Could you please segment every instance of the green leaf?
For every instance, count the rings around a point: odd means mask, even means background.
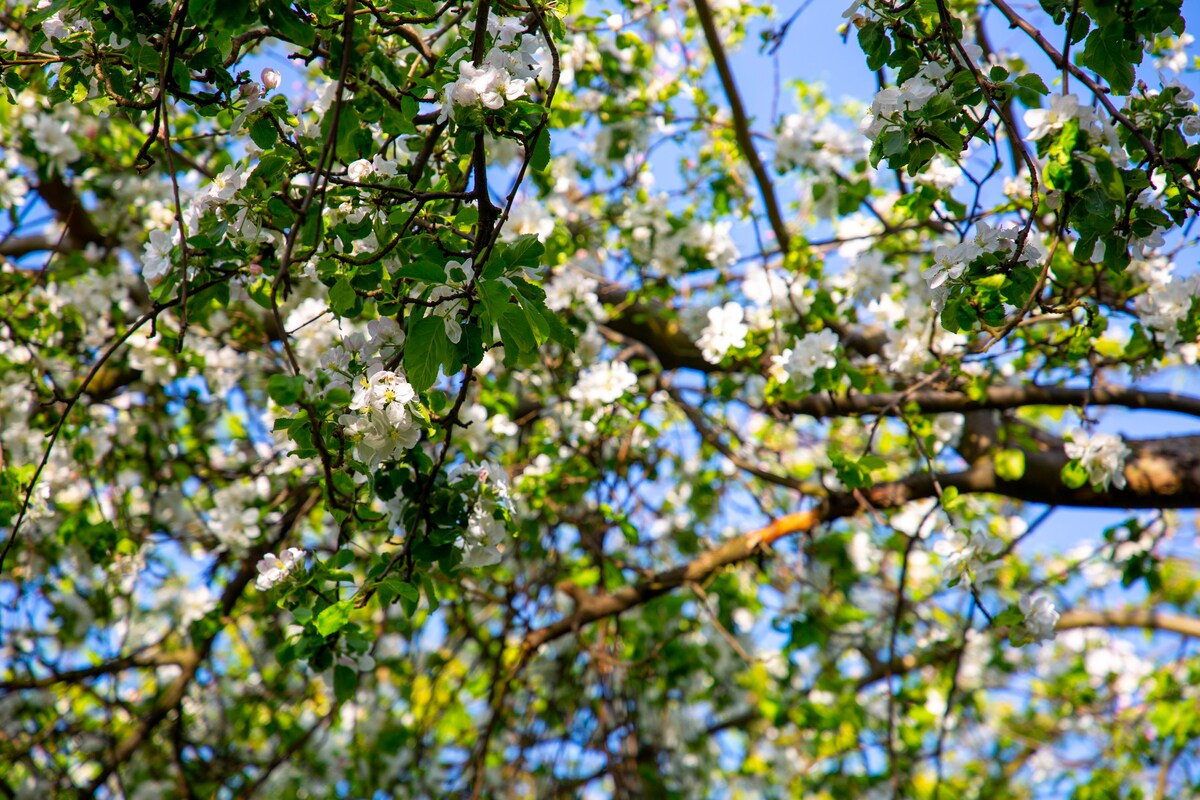
[[[436,379],[443,360],[443,353],[447,347],[453,347],[446,335],[443,319],[438,316],[430,316],[419,319],[408,330],[403,359],[405,371],[408,379],[416,391],[423,392],[430,388]]]
[[[258,147],[265,150],[271,148],[276,142],[278,138],[278,132],[276,128],[268,117],[264,115],[259,117],[254,123],[252,123],[249,130],[251,138]]]
[[[334,667],[333,679],[335,696],[339,703],[343,703],[351,699],[357,690],[359,677],[357,671],[343,664],[339,664]]]
[[[493,280],[482,280],[477,284],[485,315],[483,322],[485,328],[490,328],[490,326],[499,322],[501,318],[509,310],[512,291],[505,283]]]
[[[316,33],[312,26],[304,20],[283,0],[271,0],[264,6],[262,14],[263,19],[278,38],[306,47],[311,47],[315,43]]]
[[[936,148],[932,141],[926,139],[921,141],[909,151],[908,174],[914,176],[924,169],[936,154]]]
[[[429,283],[440,284],[445,283],[446,276],[444,267],[431,261],[421,260],[406,265],[391,274],[396,278],[408,278]]]
[[[520,235],[511,245],[504,248],[499,259],[505,272],[521,267],[538,267],[545,252],[545,248],[537,236],[532,234]]]
[[[1008,449],[996,454],[994,461],[994,466],[997,476],[1006,481],[1016,481],[1023,477],[1026,465],[1024,452],[1018,449]]]
[[[277,374],[270,377],[268,381],[268,393],[271,399],[283,407],[295,404],[303,394],[306,380],[301,376],[286,376]]]
[[[393,578],[388,578],[387,583],[388,587],[398,596],[414,602],[419,602],[420,596],[419,590],[414,584],[401,580]]]
[[[1049,94],[1049,90],[1040,76],[1034,73],[1027,73],[1016,78],[1014,82],[1021,87],[1034,91],[1041,95],[1045,95]]]
[[[1112,24],[1099,26],[1088,35],[1084,48],[1077,59],[1081,65],[1092,69],[1109,82],[1115,94],[1127,95],[1132,88],[1135,78],[1134,65],[1142,63],[1142,49],[1136,38],[1127,36],[1124,23],[1116,22]]]
[[[482,339],[482,329],[474,323],[468,322],[462,325],[462,336],[457,346],[460,361],[467,366],[473,368],[483,361],[484,351]]]
[[[952,511],[961,506],[963,501],[956,486],[947,486],[942,490],[941,499],[941,504],[944,510],[948,511]]]
[[[509,306],[497,322],[500,328],[501,337],[506,346],[520,353],[533,353],[537,348],[537,340],[532,327],[524,309],[518,306]]]
[[[551,153],[550,150],[550,135],[548,129],[543,128],[534,144],[531,156],[531,167],[536,171],[540,172],[545,170],[549,165]]]
[[[434,585],[428,574],[422,574],[422,583],[429,606],[429,610],[431,613],[437,610],[440,606]]]
[[[398,598],[407,616],[412,616],[417,609],[420,599],[419,589],[411,583],[395,578],[390,578],[385,581],[384,585],[391,594]]]
[[[356,556],[353,550],[347,548],[339,550],[326,564],[330,569],[339,569],[355,561]],[[346,473],[334,473],[338,475],[343,475]]]
[[[340,316],[348,316],[358,301],[358,296],[350,282],[346,277],[341,277],[329,291],[331,309]]]
[[[352,605],[350,600],[342,600],[323,609],[317,617],[316,626],[319,633],[323,636],[329,636],[344,627],[349,621]]]
[[[886,34],[886,28],[882,23],[874,22],[867,22],[858,32],[859,45],[866,55],[868,68],[873,71],[881,69],[886,63],[888,57],[891,53],[891,43]]]

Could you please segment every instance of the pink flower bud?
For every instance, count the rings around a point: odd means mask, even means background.
[[[262,70],[260,77],[263,86],[268,90],[272,90],[278,87],[281,81],[281,73],[275,69],[268,67]]]

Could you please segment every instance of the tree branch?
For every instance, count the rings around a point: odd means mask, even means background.
[[[87,789],[79,791],[80,798],[92,798],[120,766],[131,758],[137,750],[149,737],[157,726],[182,700],[190,683],[210,653],[218,633],[223,628],[217,628],[205,639],[187,662],[182,664],[182,672],[159,697],[143,717],[139,726],[116,745]],[[291,505],[279,523],[275,535],[267,538],[252,548],[243,559],[238,572],[226,587],[219,604],[220,618],[228,617],[257,573],[256,562],[267,552],[280,544],[320,498],[320,491],[305,487],[290,490]]]
[[[819,510],[806,510],[787,515],[762,528],[739,536],[703,554],[692,561],[606,595],[591,595],[573,592],[578,606],[573,613],[544,627],[533,630],[525,637],[523,649],[527,658],[543,645],[598,620],[618,615],[632,608],[643,604],[684,584],[701,583],[721,568],[750,558],[764,546],[792,533],[811,531],[822,521]]]
[[[1061,482],[1060,471],[1068,460],[1061,448],[1026,453],[1025,475],[1015,481],[998,477],[990,457],[981,457],[967,470],[942,475],[918,474],[903,480],[879,484],[860,491],[834,494],[819,508],[792,513],[762,528],[731,539],[690,561],[608,594],[592,595],[572,591],[577,606],[573,613],[527,634],[523,643],[527,658],[542,645],[604,618],[616,616],[685,584],[703,582],[720,569],[750,559],[769,544],[788,534],[813,531],[818,525],[854,515],[867,506],[878,510],[897,508],[915,500],[938,496],[938,488],[955,487],[962,493],[989,493],[1048,505],[1119,508],[1175,508],[1200,506],[1200,435],[1126,442],[1134,452],[1125,464],[1126,488],[1098,492],[1087,486],[1072,490]]]
[[[735,136],[740,150],[754,176],[764,203],[769,223],[784,254],[790,250],[790,234],[783,220],[773,185],[759,156],[753,145],[748,118],[734,79],[725,51],[715,24],[708,0],[694,0],[694,5],[731,111]]]
[[[1135,409],[1169,411],[1200,417],[1200,398],[1176,393],[1147,391],[1125,386],[1075,387],[1026,385],[989,387],[981,396],[972,397],[963,391],[932,390],[873,394],[850,394],[843,397],[811,394],[798,401],[782,403],[776,407],[787,412],[819,417],[852,416],[874,414],[897,414],[905,405],[916,404],[924,414],[981,410],[1001,410],[1035,406],[1117,406]]]

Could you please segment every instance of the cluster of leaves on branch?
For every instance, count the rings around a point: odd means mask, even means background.
[[[1199,418],[1200,279],[1190,238],[1200,204],[1197,72],[1181,0],[855,0],[837,32],[808,29],[803,9],[721,0],[520,5],[506,0],[19,1],[0,12],[0,754],[0,797],[550,797],[596,792],[617,797],[1139,797],[1198,792],[1200,582],[1181,509],[1200,506],[1200,436],[1124,437],[1101,419],[1110,407]],[[771,88],[734,65],[761,65],[823,36],[877,79],[874,97],[840,101],[801,74]],[[1041,542],[1067,506],[1130,510],[1063,548]]]

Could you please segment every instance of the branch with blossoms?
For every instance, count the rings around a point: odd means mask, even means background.
[[[1039,7],[859,0],[843,14],[842,42],[862,51],[870,96],[841,102],[810,81],[771,84],[773,53],[818,51],[813,3],[776,28],[767,6],[694,1],[645,8],[327,0],[111,6],[64,0],[5,12],[0,107],[0,291],[6,299],[0,331],[0,758],[11,764],[0,794],[214,796],[525,794],[895,796],[910,786],[969,797],[1050,784],[1105,797],[1152,772],[1161,795],[1189,786],[1177,753],[1194,745],[1193,655],[1158,646],[1194,637],[1197,591],[1184,509],[1200,503],[1194,367],[1200,348],[1200,280],[1188,262],[1200,134],[1183,5],[1046,1]],[[1074,507],[1110,512],[1104,523],[1060,521]],[[1154,411],[1176,415],[1165,433],[1138,429]],[[1062,766],[1084,740],[1097,763]]]

